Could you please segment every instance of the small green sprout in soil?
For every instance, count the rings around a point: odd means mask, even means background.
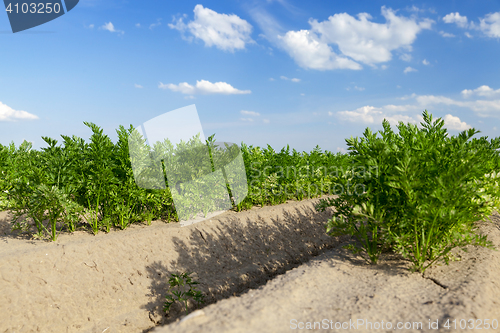
[[[181,274],[172,274],[168,281],[170,286],[169,289],[169,294],[165,295],[167,300],[163,308],[165,312],[169,312],[172,305],[177,301],[183,304],[187,315],[188,313],[188,302],[190,298],[199,305],[204,302],[204,295],[193,286],[199,284],[199,282],[193,281],[190,275],[193,273],[187,272]]]

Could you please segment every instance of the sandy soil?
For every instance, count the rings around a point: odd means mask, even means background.
[[[327,322],[335,328],[335,323],[370,321],[372,325],[402,322],[422,322],[424,332],[435,332],[439,330],[429,329],[429,322],[439,321],[440,331],[466,331],[442,328],[447,318],[456,320],[459,329],[460,319],[473,319],[476,327],[481,319],[500,320],[500,251],[471,247],[468,253],[458,252],[463,260],[429,269],[425,275],[407,272],[408,263],[393,255],[384,255],[380,265],[371,266],[341,248],[349,239],[334,239],[325,235],[323,227],[331,212],[317,213],[312,206],[318,200],[308,200],[271,207],[257,208],[241,213],[228,212],[206,221],[184,227],[176,223],[167,224],[157,221],[150,226],[135,225],[126,230],[94,235],[82,231],[60,235],[57,242],[45,242],[14,235],[8,232],[7,213],[0,213],[0,300],[0,332],[284,332],[300,330],[300,323]],[[171,273],[191,271],[200,283],[199,288],[207,297],[207,306],[183,318],[180,307],[175,307],[167,317],[161,310],[168,287],[167,280]],[[500,216],[495,213],[490,223],[481,222],[481,229],[500,248]],[[369,329],[361,325],[347,330],[360,331],[395,331],[391,329]],[[407,333],[418,330],[402,329]]]
[[[190,271],[201,284],[198,288],[207,295],[207,305],[258,286],[275,276],[304,262],[327,249],[336,245],[340,242],[325,235],[323,225],[332,212],[316,213],[313,207],[314,199],[302,202],[292,202],[280,206],[256,208],[240,213],[228,212],[206,221],[183,227],[178,223],[153,222],[151,226],[134,225],[123,231],[102,232],[95,236],[83,231],[72,234],[61,234],[56,242],[33,240],[10,233],[7,212],[0,213],[0,313],[0,332],[118,332],[141,332],[179,317],[182,313],[176,307],[168,317],[161,311],[168,288],[167,280],[171,273]]]
[[[364,332],[385,332],[398,331],[399,326],[402,332],[487,332],[500,330],[486,329],[485,319],[500,321],[500,252],[481,248],[470,247],[468,252],[455,252],[462,257],[460,261],[451,262],[449,266],[441,265],[428,269],[424,275],[407,271],[408,263],[393,255],[385,255],[379,265],[371,266],[339,247],[328,251],[270,281],[264,286],[247,292],[239,297],[232,297],[194,312],[180,320],[165,327],[155,329],[153,333],[182,332],[281,332],[318,330],[341,332],[349,331]],[[493,224],[481,222],[481,228],[498,247],[500,243],[500,216],[495,213],[492,217]],[[463,318],[472,322],[460,322]],[[449,321],[450,327],[444,326]]]

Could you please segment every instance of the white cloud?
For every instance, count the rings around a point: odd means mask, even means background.
[[[234,14],[229,15],[225,14],[220,14],[199,4],[194,7],[194,20],[186,24],[183,22],[183,18],[179,18],[175,24],[169,24],[170,28],[178,30],[182,33],[187,31],[193,36],[204,41],[205,45],[209,47],[214,46],[222,50],[233,52],[237,50],[245,49],[246,43],[255,43],[250,37],[252,30],[252,26],[246,21]]]
[[[451,37],[455,37],[455,35],[453,34],[442,31],[438,32],[444,37],[451,38]]]
[[[434,107],[437,105],[442,104],[448,106],[453,106],[470,109],[476,113],[479,117],[491,117],[500,118],[500,99],[492,100],[477,99],[470,101],[459,101],[445,96],[423,95],[419,96],[412,94],[411,98],[414,98],[418,104],[415,104],[420,108]],[[492,97],[497,94],[500,89],[495,91],[482,88],[482,89],[478,89],[471,91],[466,90],[461,92],[464,97],[472,95],[473,94],[484,97]]]
[[[285,76],[281,76],[279,77],[283,80],[289,80],[296,83],[300,82],[301,80],[297,78],[291,78],[291,79]]]
[[[406,10],[414,12],[425,12],[425,9],[420,9],[414,5],[413,4],[411,8],[408,8],[407,6]]]
[[[285,0],[267,0],[268,3],[271,3],[275,1],[279,3],[281,5],[289,12],[296,15],[305,13],[303,11],[290,3],[289,1]]]
[[[428,9],[423,8],[419,8],[414,5],[410,8],[406,7],[405,10],[412,12],[419,13],[423,13],[427,11],[433,14],[436,14],[436,12],[434,8],[426,8]]]
[[[249,10],[249,13],[254,21],[256,22],[259,27],[265,34],[259,34],[259,36],[275,44],[279,43],[278,37],[284,30],[278,22],[268,13],[261,7],[254,7]]]
[[[412,105],[397,105],[389,104],[382,107],[383,110],[389,112],[403,112],[414,111],[420,109],[420,106]]]
[[[379,67],[383,70],[385,70],[389,67],[386,65],[381,65],[381,67]]]
[[[300,67],[321,70],[344,69],[349,69],[358,70],[362,69],[361,65],[345,57],[338,56],[326,43],[319,41],[318,37],[313,32],[306,30],[301,30],[297,32],[293,31],[286,32],[285,36],[278,36],[282,43],[284,48]]]
[[[362,87],[355,86],[354,89],[360,91],[364,91],[365,89],[366,88]]]
[[[241,110],[240,112],[242,115],[255,116],[260,116],[260,113],[252,111]]]
[[[362,70],[361,62],[376,68],[374,64],[391,60],[393,50],[404,49],[410,53],[411,45],[420,31],[424,29],[430,29],[434,21],[427,19],[417,22],[416,18],[407,18],[400,16],[396,16],[394,11],[383,6],[381,10],[382,14],[386,19],[386,23],[382,24],[370,22],[371,16],[365,13],[358,14],[356,18],[346,13],[335,14],[325,21],[309,20],[311,28],[307,30],[291,31],[285,32],[281,25],[261,7],[252,9],[250,13],[259,26],[264,31],[266,40],[276,44],[290,55],[299,66],[308,69],[324,70],[345,69]]]
[[[267,123],[266,124],[270,123],[270,120],[268,119],[263,119],[263,123]]]
[[[15,110],[5,104],[4,105],[1,101],[0,104],[0,121],[7,121],[28,120],[32,120],[39,119],[36,115],[29,113],[25,111]]]
[[[476,100],[476,101],[469,103],[465,105],[474,111],[479,115],[477,116],[486,117],[493,117],[500,118],[500,100]]]
[[[393,126],[395,126],[399,124],[399,122],[417,124],[422,120],[420,115],[419,114],[412,117],[411,116],[398,114],[399,115],[388,116],[382,117],[384,118]]]
[[[411,8],[407,6],[405,9],[406,10],[410,12],[414,12],[418,14],[419,13],[423,13],[427,11],[433,14],[437,13],[436,12],[435,9],[431,8],[418,8],[418,7],[414,5],[413,4]]]
[[[107,30],[111,32],[116,32],[116,31],[113,24],[110,22],[106,23],[101,27],[101,28],[105,30]]]
[[[251,118],[239,118],[243,121],[248,122],[252,122],[255,120]]]
[[[143,86],[138,84],[134,84],[135,88],[140,88],[138,89],[143,88]]]
[[[416,98],[414,97],[418,96],[414,93],[410,94],[412,95],[406,95],[402,97],[398,98],[402,100],[407,100],[412,98]],[[401,88],[402,87],[398,85],[397,88]]]
[[[425,65],[429,65],[431,63],[425,59],[421,62]]]
[[[156,27],[161,25],[161,19],[157,19],[157,22],[155,23],[150,24],[149,29],[153,30]]]
[[[225,82],[218,82],[212,83],[208,81],[204,80],[197,81],[196,86],[192,86],[186,82],[180,83],[178,85],[172,84],[167,84],[159,83],[159,89],[169,89],[173,91],[180,92],[184,94],[235,94],[249,94],[252,92],[249,90],[239,90],[233,87],[229,84]]]
[[[414,18],[408,18],[401,16],[396,16],[395,12],[391,9],[384,6],[380,10],[386,21],[384,24],[370,22],[371,16],[367,13],[361,13],[357,15],[358,19],[346,13],[337,14],[330,16],[328,20],[321,22],[314,20],[310,20],[309,23],[312,27],[311,31],[321,36],[320,41],[326,44],[336,44],[342,54],[351,58],[356,61],[370,65],[391,60],[393,50],[404,49],[411,52],[411,45],[420,31],[424,29],[430,29],[434,21],[426,19],[417,23]]]
[[[404,72],[405,74],[409,72],[416,72],[417,70],[411,67],[406,67],[404,70]]]
[[[495,12],[497,13],[491,13],[486,15],[484,19],[480,19],[480,28],[487,36],[495,38],[500,38],[500,12]]]
[[[142,24],[138,23],[134,25],[138,28],[142,27],[141,26],[141,25]]]
[[[452,23],[456,23],[459,27],[463,28],[467,28],[469,26],[468,21],[466,16],[462,16],[457,12],[453,13],[451,13],[443,17],[443,21],[450,24]]]
[[[119,34],[124,34],[124,31],[115,29],[114,25],[110,22],[107,23],[106,23],[102,26],[99,28],[105,30],[112,32],[115,32]]]
[[[462,96],[467,98],[473,95],[481,96],[486,97],[493,97],[496,95],[500,95],[500,89],[494,90],[488,86],[487,85],[483,85],[473,90],[468,90],[466,89],[461,92]]]
[[[463,89],[462,94],[465,97],[477,96],[476,100],[456,100],[447,96],[437,95],[418,95],[414,93],[398,98],[401,100],[406,100],[408,104],[398,105],[388,104],[381,107],[367,105],[354,110],[348,110],[337,112],[328,112],[328,115],[335,116],[339,119],[356,123],[371,124],[380,124],[385,117],[392,125],[396,125],[400,121],[414,123],[423,121],[420,114],[424,109],[441,111],[448,110],[446,115],[442,117],[445,123],[445,127],[449,129],[462,131],[472,127],[470,125],[449,113],[450,110],[461,108],[470,110],[480,117],[487,117],[500,119],[500,89],[495,90],[485,85],[476,89],[472,90]]]
[[[96,26],[93,24],[91,24],[87,27],[86,28],[92,29]]]
[[[404,61],[409,62],[411,61],[412,57],[410,54],[406,53],[405,53],[401,55],[400,58],[400,59]]]
[[[342,120],[356,123],[371,124],[381,124],[384,118],[388,120],[391,125],[397,125],[399,121],[414,123],[418,122],[416,118],[406,115],[399,114],[391,115],[390,116],[386,110],[396,106],[389,105],[381,108],[379,108],[372,106],[367,106],[361,107],[353,111],[341,111],[336,113],[337,117]],[[335,114],[333,112],[329,112],[329,115],[333,116]],[[399,111],[405,111],[404,109]]]
[[[269,81],[275,81],[275,79],[273,78],[269,78]]]
[[[420,95],[422,96],[417,96],[415,97],[418,103],[422,105],[442,104],[449,105],[461,106],[466,105],[461,102],[457,101],[456,101],[450,98],[444,96],[424,95]]]
[[[173,91],[180,92],[184,94],[194,94],[196,90],[195,86],[190,85],[186,82],[181,83],[177,85],[173,84],[164,84],[160,82],[158,87],[161,89],[169,89]]]
[[[448,114],[443,118],[445,125],[445,127],[448,129],[463,131],[468,129],[472,127],[465,122],[461,122],[459,118],[451,115],[452,114]]]
[[[420,114],[411,115],[401,114],[394,114],[394,112],[420,111],[422,107],[414,105],[405,105],[401,106],[393,105],[386,105],[382,107],[365,106],[352,111],[329,112],[330,116],[336,115],[341,120],[357,123],[370,124],[381,124],[385,118],[392,126],[396,126],[399,122],[417,124],[424,120]],[[465,122],[462,122],[459,117],[448,114],[443,117],[445,124],[445,128],[449,129],[463,131],[472,127]]]
[[[225,82],[220,82],[212,83],[208,81],[202,80],[201,81],[197,81],[197,89],[198,89],[203,92],[207,93],[211,93],[234,94],[249,94],[252,92],[249,90],[244,90],[244,91],[236,89],[229,84]]]
[[[469,22],[466,16],[462,16],[457,12],[455,13],[451,13],[447,15],[442,20],[447,23],[456,23],[460,27],[466,29],[470,29],[479,30],[483,32],[486,36],[493,38],[500,38],[500,12],[490,13],[479,19],[479,26],[475,24],[471,21]],[[467,32],[463,33],[469,38],[473,38],[471,34]]]
[[[357,109],[353,111],[341,111],[336,113],[341,119],[346,120],[353,122],[374,123],[376,118],[380,117],[382,113],[379,109],[372,106],[365,106]],[[333,113],[329,111],[329,115],[333,115]]]

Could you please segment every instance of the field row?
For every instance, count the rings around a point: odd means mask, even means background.
[[[485,246],[492,245],[482,236],[477,234],[474,222],[486,218],[500,206],[499,174],[500,168],[500,138],[473,138],[479,131],[473,128],[452,137],[448,134],[442,119],[434,120],[425,110],[421,127],[400,122],[396,134],[387,121],[383,121],[384,130],[374,133],[367,127],[362,138],[346,138],[349,154],[335,154],[317,147],[307,154],[287,147],[278,152],[269,146],[265,148],[251,146],[241,143],[241,147],[215,142],[213,135],[203,142],[198,136],[174,146],[166,139],[150,147],[136,129],[121,126],[117,131],[119,141],[115,143],[94,123],[85,123],[93,132],[89,142],[77,137],[63,136],[62,146],[54,139],[43,137],[48,146],[37,151],[26,141],[20,145],[0,146],[0,209],[10,210],[14,215],[12,227],[22,231],[35,230],[35,236],[55,240],[62,229],[71,232],[79,228],[90,228],[94,234],[114,227],[124,229],[132,223],[156,220],[179,221],[225,209],[244,210],[256,205],[275,205],[292,199],[299,200],[330,194],[338,195],[335,199],[322,200],[316,209],[320,211],[331,205],[337,210],[327,224],[327,233],[333,236],[349,234],[360,241],[350,249],[361,254],[368,262],[375,263],[384,249],[398,252],[414,263],[414,269],[423,271],[438,259],[450,260],[451,249],[471,244]]]

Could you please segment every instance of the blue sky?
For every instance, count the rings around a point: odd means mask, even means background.
[[[419,123],[424,109],[445,120],[445,126],[452,135],[471,127],[481,130],[479,136],[498,137],[500,125],[500,1],[354,1],[303,1],[281,0],[231,1],[169,1],[81,0],[71,12],[40,26],[13,35],[6,12],[0,16],[0,143],[31,141],[36,149],[45,146],[41,136],[60,139],[60,134],[76,135],[88,140],[91,132],[82,122],[95,122],[115,141],[118,126],[138,125],[169,111],[195,104],[206,136],[215,133],[217,140],[263,146],[269,144],[277,150],[288,144],[300,151],[309,151],[317,145],[326,150],[346,152],[345,137],[361,136],[366,126],[379,131],[384,117],[394,125],[399,121]]]

